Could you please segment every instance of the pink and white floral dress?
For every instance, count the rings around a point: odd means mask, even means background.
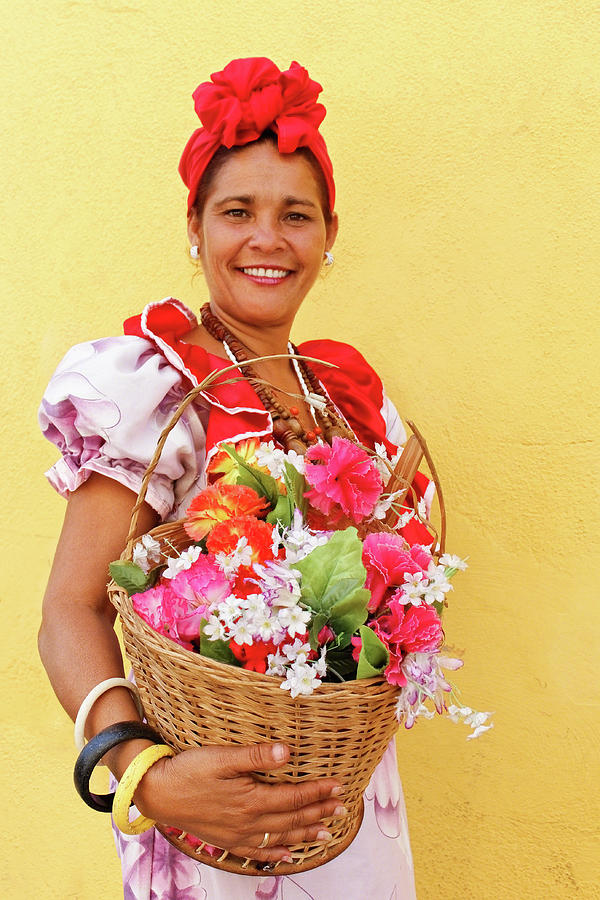
[[[227,367],[229,362],[181,340],[197,324],[194,314],[178,301],[169,298],[146,307],[141,315],[125,322],[125,334],[73,346],[57,368],[44,395],[39,415],[42,432],[60,449],[62,457],[47,474],[51,484],[65,497],[95,472],[114,479],[137,493],[161,432],[189,388],[214,369]],[[153,828],[138,837],[128,837],[115,830],[115,840],[122,864],[125,900],[343,900],[413,900],[416,895],[404,802],[394,746],[391,742],[365,793],[365,814],[359,833],[348,849],[326,865],[297,876],[269,874],[259,877],[234,875],[200,864],[174,848]],[[182,516],[194,495],[206,484],[205,467],[220,440],[235,441],[255,435],[271,439],[272,420],[247,382],[214,387],[182,417],[169,436],[145,498],[165,522]],[[403,426],[376,373],[353,347],[333,341],[315,341],[299,346],[302,353],[339,364],[337,369],[313,366],[325,389],[364,444],[383,443],[391,453],[406,440]],[[431,490],[425,478],[415,486],[427,497]],[[419,535],[406,535],[412,543]]]

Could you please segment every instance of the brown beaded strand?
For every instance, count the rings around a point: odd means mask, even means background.
[[[305,381],[310,388],[310,392],[321,397],[325,403],[325,410],[321,415],[326,421],[324,438],[328,443],[332,442],[333,437],[337,436],[355,440],[356,437],[345,421],[341,417],[330,399],[324,392],[319,380],[316,375],[310,367],[307,361],[302,359],[296,359]],[[299,351],[295,344],[291,344],[295,356],[299,356]]]
[[[316,439],[318,434],[322,433],[325,440],[330,444],[334,436],[344,436],[349,437],[353,435],[341,420],[328,397],[324,395],[320,384],[316,376],[308,366],[305,360],[297,359],[302,374],[312,393],[322,398],[325,405],[323,411],[317,409],[316,414],[323,425],[316,425],[314,430],[305,431],[297,417],[299,410],[293,406],[288,409],[278,400],[268,386],[261,382],[256,373],[250,366],[244,366],[244,375],[252,386],[266,409],[271,413],[273,421],[273,436],[286,450],[292,450],[303,455],[307,449]],[[247,362],[249,359],[246,348],[211,311],[208,303],[201,308],[201,320],[208,333],[221,343],[225,342],[238,362]],[[298,352],[294,346],[294,353]]]

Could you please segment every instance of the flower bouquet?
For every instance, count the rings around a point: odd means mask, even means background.
[[[474,736],[488,729],[487,716],[446,702],[452,691],[443,669],[457,669],[463,662],[443,655],[442,613],[454,574],[467,566],[463,560],[447,554],[435,555],[425,501],[405,503],[411,487],[400,477],[401,459],[389,459],[382,445],[371,451],[346,438],[334,437],[331,445],[316,443],[303,457],[256,439],[221,446],[208,467],[208,486],[194,498],[183,521],[160,526],[137,541],[130,540],[124,558],[112,564],[109,593],[121,615],[125,643],[148,720],[176,750],[203,744],[281,740],[291,747],[288,768],[261,776],[264,780],[338,777],[346,787],[344,801],[349,816],[327,825],[334,838],[326,845],[290,847],[293,864],[278,864],[278,871],[301,871],[317,866],[341,852],[353,840],[362,818],[362,795],[400,721],[409,729],[417,718],[447,712],[472,724]],[[158,826],[165,836],[188,854],[230,871],[257,874],[257,865],[205,845],[199,837]]]

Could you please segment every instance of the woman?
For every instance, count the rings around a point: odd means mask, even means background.
[[[191,311],[170,297],[125,323],[125,336],[75,346],[59,366],[44,397],[39,417],[45,434],[64,454],[48,476],[69,503],[47,590],[39,642],[41,656],[59,700],[73,719],[90,690],[106,679],[123,675],[121,653],[113,630],[114,614],[105,590],[108,563],[119,556],[127,533],[132,504],[162,428],[192,383],[237,359],[287,353],[294,316],[325,262],[329,263],[337,231],[332,167],[318,127],[326,111],[316,100],[321,89],[296,62],[284,73],[267,59],[235,60],[193,94],[202,125],[189,139],[179,169],[189,190],[188,227],[192,256],[201,262],[211,301],[200,325]],[[206,469],[220,440],[239,441],[252,434],[300,448],[340,428],[329,397],[363,443],[384,442],[390,451],[404,439],[402,426],[375,373],[353,348],[330,341],[316,341],[299,348],[307,355],[336,362],[338,369],[315,366],[315,374],[286,358],[255,363],[251,382],[220,386],[184,416],[169,436],[139,519],[140,535],[162,520],[179,518],[206,480]],[[199,747],[156,762],[143,777],[133,799],[145,816],[197,835],[209,843],[271,865],[289,858],[288,844],[331,839],[321,820],[344,815],[343,786],[330,779],[299,785],[264,785],[253,780],[251,771],[277,768],[288,758],[287,746],[263,744],[248,747]],[[366,792],[364,821],[358,836],[344,853],[324,866],[297,876],[266,875],[253,878],[217,871],[182,854],[153,829],[133,839],[116,832],[127,897],[226,900],[237,898],[404,900],[414,897],[412,865],[394,750],[391,746]],[[92,706],[85,725],[88,739],[111,724],[140,718],[130,692],[121,686],[105,691]],[[117,780],[149,740],[136,739],[118,744],[106,757]]]

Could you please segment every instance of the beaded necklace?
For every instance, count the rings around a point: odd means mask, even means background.
[[[313,428],[306,430],[298,418],[299,408],[293,405],[288,408],[281,403],[269,387],[258,376],[252,367],[248,365],[243,366],[243,374],[254,389],[265,408],[270,412],[273,422],[273,435],[286,451],[291,450],[303,455],[320,437],[329,443],[337,436],[353,438],[353,433],[339,415],[328,396],[324,392],[318,379],[305,360],[297,358],[298,349],[289,342],[288,349],[292,358],[292,364],[315,424]],[[250,359],[248,350],[211,311],[208,303],[201,308],[201,322],[211,336],[223,344],[225,351],[232,362],[246,362]]]

